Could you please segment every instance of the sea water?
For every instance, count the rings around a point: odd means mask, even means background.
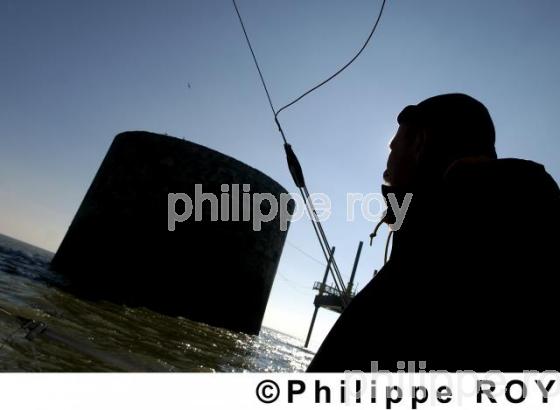
[[[262,372],[305,371],[314,353],[303,348],[300,340],[265,327],[255,336],[234,332],[181,318],[166,316],[144,308],[133,308],[112,303],[84,300],[64,291],[55,284],[62,279],[49,269],[49,262],[54,254],[0,234],[0,371],[160,371],[199,372]]]

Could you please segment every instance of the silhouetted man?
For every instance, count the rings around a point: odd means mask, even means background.
[[[343,312],[317,353],[308,371],[370,370],[374,360],[380,370],[397,370],[398,361],[425,361],[427,370],[465,370],[486,371],[559,370],[557,324],[560,272],[558,268],[560,193],[557,185],[541,164],[517,159],[496,159],[494,125],[487,110],[479,101],[463,94],[448,94],[430,98],[416,105],[406,107],[398,116],[399,129],[391,143],[383,190],[384,194],[394,193],[401,204],[406,192],[413,193],[412,201],[402,227],[395,233],[389,261]],[[395,217],[388,213],[384,221],[391,223]]]

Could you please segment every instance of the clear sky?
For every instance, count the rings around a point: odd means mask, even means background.
[[[183,137],[232,156],[265,172],[289,189],[296,191],[287,169],[281,142],[230,0],[26,0],[3,0],[0,4],[0,232],[55,251],[115,134],[127,130],[148,130]],[[359,239],[366,241],[373,224],[366,221],[346,222],[346,192],[378,192],[390,140],[396,129],[395,117],[404,106],[443,92],[465,92],[486,103],[496,123],[498,155],[531,159],[542,163],[558,182],[560,178],[558,119],[560,115],[560,23],[560,3],[556,0],[402,0],[390,1],[371,45],[347,72],[281,115],[286,133],[303,165],[310,191],[327,193],[332,199],[333,213],[325,226],[330,239],[337,247],[337,261],[348,278]],[[353,55],[369,33],[381,2],[372,0],[238,0],[275,104],[279,107],[331,73]],[[322,278],[324,268],[306,253],[321,261],[321,253],[308,220],[292,224],[265,318],[265,325],[304,338],[312,314],[313,282]],[[365,247],[356,280],[363,286],[381,265],[385,230],[372,248]],[[312,347],[323,338],[337,315],[321,310]]]

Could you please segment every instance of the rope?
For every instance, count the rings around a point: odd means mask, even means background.
[[[282,137],[288,158],[288,162],[292,176],[302,195],[305,201],[315,233],[319,242],[324,255],[327,261],[331,260],[330,269],[334,282],[336,286],[343,296],[343,304],[346,305],[348,296],[345,287],[339,268],[331,253],[331,248],[324,230],[320,221],[316,219],[317,214],[309,198],[310,194],[305,184],[301,167],[290,146],[277,116],[284,110],[293,105],[311,93],[324,85],[336,77],[351,65],[361,54],[367,46],[377,28],[380,21],[387,1],[383,0],[380,9],[373,27],[364,43],[357,53],[343,66],[333,74],[308,90],[278,110],[275,110],[273,102],[261,69],[255,54],[239,9],[237,5],[236,0],[232,0],[235,10],[244,34],[245,39],[250,51],[268,100],[269,105],[273,114],[275,122]]]
[[[269,92],[257,59],[253,49],[249,38],[242,18],[235,0],[232,0],[237,15],[240,23],[247,43],[249,48],[252,55],[253,60],[258,71],[259,76],[267,97],[268,101],[276,122],[278,126],[283,139],[284,143],[287,144],[287,140],[281,127],[277,119],[277,115]]]
[[[391,239],[393,235],[393,231],[389,231],[388,237],[387,237],[384,255],[384,263],[385,265],[388,261],[389,255],[389,248],[391,241]]]
[[[285,242],[292,247],[297,250],[301,253],[306,256],[311,260],[324,267],[326,266],[326,264],[312,255],[305,251],[301,248],[288,240]]]
[[[354,56],[351,60],[349,60],[346,64],[333,74],[329,77],[311,88],[295,99],[278,110],[275,114],[277,116],[280,112],[296,103],[302,99],[306,96],[327,83],[336,77],[352,64],[360,55],[364,50],[373,36],[381,19],[385,6],[387,0],[383,0],[377,17],[373,27],[368,36],[365,42],[360,49]]]

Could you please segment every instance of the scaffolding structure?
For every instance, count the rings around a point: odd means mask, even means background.
[[[353,289],[355,276],[362,249],[363,243],[362,240],[359,245],[348,285],[341,290],[335,287],[327,285],[326,283],[331,266],[334,257],[335,247],[331,248],[330,256],[327,265],[322,282],[314,282],[313,289],[319,291],[315,297],[314,302],[315,307],[305,344],[306,349],[308,347],[311,336],[319,308],[324,308],[336,312],[340,314],[355,295],[355,291]]]

